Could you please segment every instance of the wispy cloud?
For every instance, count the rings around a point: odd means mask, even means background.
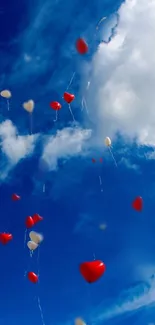
[[[155,276],[153,275],[152,277],[147,280],[149,281],[143,282],[139,284],[130,288],[122,293],[115,304],[112,305],[108,308],[106,310],[104,309],[105,303],[101,304],[94,318],[94,322],[97,324],[101,323],[105,320],[111,319],[124,314],[136,311],[144,307],[152,305],[154,303],[155,291]]]
[[[88,225],[92,222],[93,218],[90,215],[86,214],[80,214],[79,217],[79,219],[75,225],[73,232],[76,233],[78,233],[84,230],[88,229]]]
[[[119,162],[119,165],[125,166],[126,168],[135,170],[136,171],[140,170],[139,169],[139,166],[136,164],[131,162],[131,160],[124,157],[123,156]]]

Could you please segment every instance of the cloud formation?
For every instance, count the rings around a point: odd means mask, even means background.
[[[48,163],[50,171],[51,170],[56,170],[57,168],[57,164],[59,159],[67,159],[71,157],[72,156],[76,156],[80,154],[84,154],[85,145],[86,141],[90,138],[91,134],[91,130],[86,129],[86,130],[80,128],[76,128],[68,127],[69,128],[65,128],[60,131],[58,130],[55,136],[53,135],[47,139],[46,143],[43,150],[42,159],[46,161]]]
[[[155,50],[155,45],[153,41],[155,30],[155,0],[150,1],[144,0],[128,0],[119,8],[119,23],[114,36],[109,44],[100,44],[97,52],[94,57],[92,63],[92,77],[87,100],[89,107],[89,111],[93,112],[93,117],[96,121],[100,138],[107,136],[113,137],[118,131],[132,139],[136,136],[139,144],[155,145],[155,111],[154,107],[155,97],[155,58],[154,54]]]
[[[139,284],[128,289],[128,290],[124,291],[115,304],[111,306],[106,310],[97,314],[99,315],[95,317],[95,322],[98,323],[102,322],[107,319],[111,319],[124,314],[139,310],[140,309],[144,307],[149,306],[154,303],[155,289],[155,279],[154,275],[150,278],[149,278],[147,282],[142,282]],[[102,307],[101,305],[100,309],[100,311]]]
[[[25,158],[33,153],[38,135],[24,135],[22,136],[18,135],[17,129],[16,128],[10,120],[7,120],[0,124],[0,134],[1,144],[0,144],[2,152],[6,157],[9,161],[11,165],[13,165],[17,164],[20,160]]]

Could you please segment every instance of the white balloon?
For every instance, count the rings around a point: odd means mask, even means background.
[[[33,100],[29,100],[29,101],[23,103],[23,107],[27,112],[32,113],[34,109],[35,104]]]
[[[43,240],[43,236],[40,234],[34,231],[31,231],[29,234],[30,239],[37,244],[40,244]]]
[[[75,321],[75,325],[86,325],[86,323],[80,318],[76,318]]]
[[[38,244],[33,241],[28,241],[27,245],[28,247],[31,251],[35,250],[38,246]]]
[[[111,139],[108,137],[106,137],[105,140],[105,145],[107,146],[111,146]]]
[[[10,91],[8,90],[4,90],[2,91],[1,91],[0,95],[4,98],[8,99],[11,98],[12,95]]]

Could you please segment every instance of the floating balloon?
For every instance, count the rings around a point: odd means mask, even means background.
[[[71,107],[70,103],[71,105],[71,103],[75,98],[75,96],[74,95],[67,92],[65,92],[64,95],[64,100],[68,103],[68,107],[74,123],[75,121],[75,120]]]
[[[88,51],[88,46],[84,39],[80,38],[76,41],[76,48],[79,53],[83,55],[84,53],[85,55]]]
[[[111,139],[108,137],[106,137],[105,140],[105,145],[109,147],[111,146]]]
[[[37,213],[33,215],[32,218],[34,222],[34,224],[35,224],[43,220],[43,217],[42,217],[38,214]]]
[[[2,90],[0,94],[3,98],[10,99],[12,95],[10,91],[8,90],[4,90],[3,91]]]
[[[58,112],[62,107],[60,103],[56,101],[52,102],[50,102],[50,106],[54,111],[55,109],[56,113],[55,120],[52,121],[56,122],[58,118]]]
[[[38,244],[35,242],[31,240],[32,241],[28,241],[27,245],[30,250],[33,251],[37,248],[38,248]]]
[[[10,109],[9,104],[9,99],[10,99],[12,95],[10,91],[8,90],[5,90],[1,91],[0,95],[7,100],[7,107],[9,112],[9,107]]]
[[[28,272],[28,279],[33,283],[37,283],[38,281],[38,276],[33,272]]]
[[[59,102],[55,101],[53,102],[51,102],[50,105],[51,108],[56,111],[60,110],[62,106],[61,105]]]
[[[80,318],[76,318],[74,324],[77,325],[86,325],[86,323]]]
[[[29,215],[26,219],[25,223],[27,228],[30,228],[34,226],[34,222],[32,217],[30,216]]]
[[[40,244],[43,240],[43,236],[40,234],[36,232],[32,231],[29,233],[29,236],[31,240],[32,241],[36,243],[36,244]]]
[[[8,233],[0,233],[0,242],[4,245],[11,241],[13,238],[12,234]]]
[[[118,167],[117,164],[117,163],[111,149],[111,145],[112,143],[110,138],[108,137],[106,137],[105,140],[105,144],[108,148],[112,158],[114,162],[116,167]]]
[[[32,113],[34,109],[35,104],[33,100],[32,99],[28,101],[23,103],[23,107],[27,112]]]
[[[100,224],[99,227],[101,230],[105,230],[107,227],[107,225],[105,224]]]
[[[21,199],[22,198],[18,195],[14,193],[13,195],[12,193],[12,199],[13,201],[17,201]]]
[[[29,114],[30,112],[29,118],[30,116],[30,134],[32,134],[32,122],[33,124],[32,119],[32,114],[30,113],[34,113],[33,112],[35,105],[34,101],[31,99],[32,100],[28,100],[28,101],[23,103],[23,107]]]
[[[64,95],[64,99],[69,105],[75,98],[74,94],[71,94],[67,92],[65,92]]]
[[[133,210],[134,209],[137,211],[142,211],[143,207],[143,201],[142,197],[138,196],[140,197],[137,197],[132,203]]]
[[[86,262],[82,263],[80,266],[80,272],[83,277],[88,283],[92,283],[98,280],[104,273],[106,268],[103,262],[99,260],[94,260],[96,261]]]

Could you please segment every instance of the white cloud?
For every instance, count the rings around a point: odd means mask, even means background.
[[[119,165],[124,165],[126,168],[136,170],[134,171],[138,171],[139,167],[139,166],[133,163],[128,159],[124,157],[123,156],[119,162]]]
[[[50,170],[56,170],[57,168],[57,164],[59,159],[67,159],[70,157],[78,155],[82,153],[82,152],[85,147],[85,142],[90,138],[91,134],[91,130],[86,130],[79,128],[73,128],[69,127],[64,129],[60,131],[58,130],[55,136],[51,136],[47,141],[45,145],[42,157],[48,164]]]
[[[104,320],[114,318],[120,315],[139,310],[141,308],[152,305],[154,303],[155,297],[155,279],[154,275],[146,282],[142,282],[139,284],[123,292],[122,297],[116,301],[118,302],[106,310],[102,312],[102,311],[98,312],[98,314],[95,318],[94,321],[97,323],[103,322]],[[100,311],[102,307],[103,306],[101,306]]]
[[[155,33],[155,0],[127,0],[119,10],[119,23],[116,30],[116,34],[112,39],[110,43],[100,45],[97,52],[94,57],[92,64],[92,78],[89,90],[87,101],[89,105],[89,111],[92,111],[97,123],[100,139],[106,136],[114,136],[118,130],[132,139],[136,136],[139,143],[142,144],[155,145],[155,69],[155,42],[153,41]]]
[[[30,135],[22,136],[18,135],[17,129],[16,128],[12,123],[10,120],[6,120],[6,121],[0,124],[0,134],[1,144],[0,142],[1,149],[3,153],[7,158],[12,166],[16,164],[22,159],[32,154],[34,150],[35,146],[35,143],[38,136],[36,135]]]

